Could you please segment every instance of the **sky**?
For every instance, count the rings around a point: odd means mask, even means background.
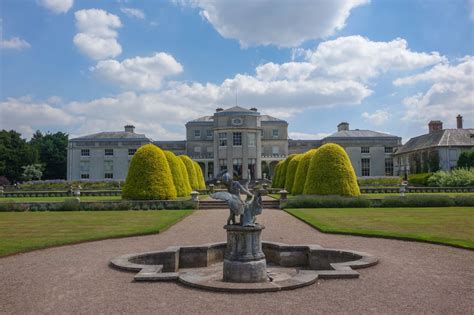
[[[273,0],[173,0],[169,1],[133,0],[84,1],[78,0],[0,0],[0,129],[14,129],[27,139],[37,130],[44,132],[66,132],[73,137],[104,131],[122,130],[125,124],[134,124],[138,133],[143,133],[155,140],[181,140],[185,138],[185,122],[202,116],[212,115],[217,107],[257,107],[259,112],[288,120],[290,139],[319,139],[336,131],[339,122],[348,121],[351,129],[367,129],[398,135],[405,142],[412,137],[426,133],[429,120],[442,120],[445,128],[456,128],[456,115],[463,114],[465,127],[474,128],[474,0]]]

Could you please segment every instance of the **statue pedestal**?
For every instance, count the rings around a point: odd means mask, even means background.
[[[227,230],[227,244],[224,257],[223,276],[223,281],[228,282],[249,283],[266,282],[268,278],[266,272],[266,261],[265,256],[262,250],[261,239],[261,232],[265,227],[257,223],[256,226],[227,225],[223,227]]]

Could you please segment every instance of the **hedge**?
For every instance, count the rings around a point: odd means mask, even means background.
[[[450,207],[456,205],[455,199],[450,197],[446,195],[434,196],[436,195],[415,195],[411,196],[407,195],[405,196],[392,196],[386,197],[382,200],[381,207]]]
[[[284,188],[285,185],[287,172],[288,166],[291,161],[297,154],[291,154],[284,160],[280,168],[280,173],[278,178],[277,187],[280,188]]]
[[[311,159],[315,153],[316,153],[317,149],[312,149],[304,153],[304,154],[298,165],[294,181],[293,188],[291,192],[294,195],[299,195],[303,193],[304,187],[306,180],[308,170]]]
[[[195,171],[196,171],[197,178],[198,184],[198,189],[206,189],[205,181],[204,178],[203,174],[202,169],[198,162],[194,161],[193,162]]]
[[[355,173],[348,155],[342,147],[333,143],[328,143],[320,147],[311,159],[303,194],[321,195],[360,196],[360,191]]]
[[[474,168],[468,169],[463,168],[459,168],[453,170],[449,172],[443,171],[439,171],[435,173],[427,179],[427,185],[435,187],[461,187],[474,186]]]
[[[295,178],[296,172],[299,164],[304,154],[297,154],[289,163],[288,165],[284,188],[286,190],[291,193],[293,189]]]
[[[434,174],[432,173],[421,173],[417,174],[409,174],[408,177],[408,181],[410,185],[427,186],[428,182],[428,179]]]
[[[188,156],[184,155],[180,155],[179,158],[184,162],[188,175],[189,182],[191,186],[191,189],[194,190],[199,189],[199,184],[196,171],[194,167],[194,163],[193,162]]]
[[[371,201],[364,197],[353,197],[331,196],[304,196],[292,199],[288,199],[288,201],[283,204],[283,208],[366,208],[371,207]]]
[[[177,195],[176,189],[173,182],[172,174],[165,155],[161,149],[152,144],[148,144],[139,148],[131,159],[129,169],[125,183],[123,187],[122,194],[122,199],[141,200],[167,200],[176,199]]]
[[[176,189],[178,197],[182,197],[189,196],[190,192],[191,192],[191,188],[189,184],[189,180],[187,174],[187,172],[183,174],[182,166],[185,170],[185,167],[181,160],[174,153],[170,151],[164,151],[167,160],[170,167],[174,185]]]

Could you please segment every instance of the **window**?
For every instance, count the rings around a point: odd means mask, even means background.
[[[105,160],[107,161],[104,161],[104,178],[107,179],[112,179],[113,177],[113,161],[109,160]]]
[[[136,153],[137,149],[128,149],[128,155],[131,156],[132,156]]]
[[[279,146],[272,146],[272,155],[279,155]]]
[[[255,147],[256,145],[256,133],[247,133],[248,142],[248,146],[251,147]]]
[[[208,139],[212,139],[213,138],[213,134],[211,129],[208,129],[206,132],[206,136]]]
[[[384,150],[385,153],[393,153],[393,147],[385,147]]]
[[[218,134],[219,136],[219,146],[225,147],[226,145],[227,147],[227,133],[220,133]]]
[[[219,169],[220,171],[227,170],[227,160],[225,159],[219,159]]]
[[[201,153],[201,147],[194,147],[194,152],[197,153]]]
[[[233,146],[241,146],[242,144],[242,133],[240,132],[234,132],[233,135]]]
[[[279,136],[279,131],[278,129],[274,129],[273,128],[272,133],[273,138],[278,138]]]
[[[194,130],[194,138],[200,138],[201,137],[201,133],[200,130]]]
[[[90,149],[81,149],[81,156],[84,157],[89,157],[90,155]]]
[[[81,179],[89,179],[90,164],[88,160],[86,161],[81,161],[80,163],[80,167]]]
[[[243,176],[242,175],[242,159],[233,159],[233,168],[234,174],[235,174],[239,177]]]
[[[105,173],[104,176],[105,179],[113,179],[113,173]]]
[[[231,122],[233,126],[234,125],[242,125],[243,122],[241,118],[233,118]]]
[[[89,179],[89,174],[87,173],[88,174],[85,173],[83,174],[81,174],[81,179]]]
[[[386,158],[385,161],[385,176],[393,176],[393,159],[391,158]]]
[[[249,169],[251,179],[255,179],[256,177],[256,159],[251,158],[249,159],[248,160],[248,171]]]
[[[370,159],[363,158],[365,159],[361,159],[361,175],[364,176],[370,176]]]
[[[370,147],[361,147],[361,153],[370,153]]]
[[[207,153],[213,153],[213,148],[214,147],[210,146],[206,148]]]
[[[113,156],[114,154],[114,153],[113,149],[105,149],[105,156]]]

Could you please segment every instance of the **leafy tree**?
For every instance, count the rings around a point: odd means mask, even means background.
[[[30,145],[38,151],[39,159],[44,166],[44,170],[43,174],[44,179],[65,179],[67,170],[67,155],[68,135],[62,132],[58,132],[53,134],[43,134],[37,130],[30,141]]]
[[[26,181],[36,180],[40,180],[42,176],[43,173],[41,164],[30,164],[32,165],[23,166],[23,171],[22,178]]]
[[[460,155],[457,162],[457,167],[460,168],[470,168],[474,167],[474,149],[471,149],[471,150],[463,152]]]
[[[22,167],[33,164],[38,162],[38,153],[28,144],[26,140],[21,138],[21,134],[13,130],[8,131],[4,130],[0,130],[0,176],[5,176],[11,182],[16,182],[21,180],[23,169]]]

